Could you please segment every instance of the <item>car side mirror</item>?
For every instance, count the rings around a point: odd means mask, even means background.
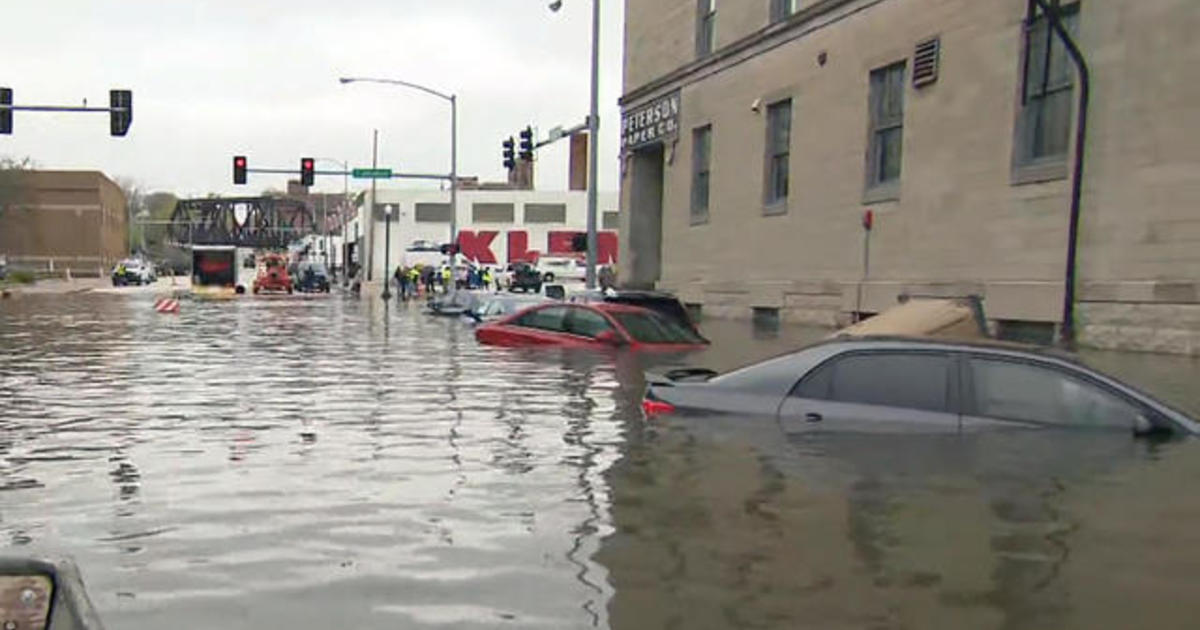
[[[598,342],[615,347],[620,347],[626,345],[625,340],[613,330],[604,330],[597,334],[595,338]]]

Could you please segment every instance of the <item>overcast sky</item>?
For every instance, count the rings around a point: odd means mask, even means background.
[[[369,166],[371,129],[379,128],[381,164],[411,172],[449,172],[449,107],[444,101],[402,88],[361,84],[341,86],[336,79],[344,75],[400,78],[459,95],[459,172],[492,181],[504,179],[500,141],[531,123],[543,138],[550,127],[583,122],[589,105],[590,1],[567,0],[558,14],[548,11],[546,0],[43,0],[36,2],[6,2],[0,24],[0,86],[13,88],[16,104],[107,104],[109,88],[128,88],[134,91],[134,123],[127,138],[110,138],[106,114],[16,113],[14,135],[0,137],[0,156],[32,157],[41,168],[99,169],[113,177],[130,177],[149,189],[193,195],[254,192],[284,186],[286,176],[252,175],[247,188],[232,186],[231,157],[246,153],[251,166],[297,168],[300,156],[331,157]],[[606,0],[602,22],[600,182],[604,190],[616,190],[623,2]],[[567,161],[565,141],[539,153],[538,188],[565,190]],[[341,178],[318,179],[317,190],[340,192]]]

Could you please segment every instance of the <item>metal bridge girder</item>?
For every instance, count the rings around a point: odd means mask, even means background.
[[[317,231],[314,213],[303,202],[287,198],[258,197],[254,198],[212,198],[179,200],[172,215],[168,231],[171,240],[178,244],[217,245],[231,245],[264,249],[283,249],[293,242]]]

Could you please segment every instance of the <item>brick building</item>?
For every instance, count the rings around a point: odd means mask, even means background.
[[[15,178],[11,199],[0,213],[0,255],[5,255],[11,267],[58,271],[70,267],[73,271],[93,273],[98,269],[106,269],[128,254],[128,221],[125,195],[119,187],[102,173],[94,171],[24,171]]]
[[[673,289],[708,314],[748,318],[758,310],[786,321],[833,325],[855,311],[878,312],[907,295],[980,295],[999,330],[1049,337],[1062,325],[1079,79],[1062,43],[1030,0],[627,0],[622,135],[622,277],[625,282]],[[1200,354],[1200,147],[1192,139],[1200,110],[1200,83],[1190,80],[1200,51],[1200,14],[1193,0],[1085,0],[1061,3],[1061,11],[1091,70],[1091,108],[1081,203],[1076,326],[1083,344]],[[866,209],[875,213],[867,258],[862,218]]]

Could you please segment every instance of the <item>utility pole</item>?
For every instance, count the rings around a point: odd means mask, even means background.
[[[366,213],[367,217],[365,228],[367,236],[367,250],[366,254],[367,268],[367,273],[366,277],[368,282],[373,279],[374,223],[377,184],[375,179],[372,179],[371,192],[371,199]],[[373,148],[372,169],[378,169],[378,129],[373,131]]]
[[[599,53],[600,21],[600,0],[592,0],[593,14],[592,18],[591,85],[589,124],[589,171],[587,209],[587,260],[586,281],[588,289],[595,289],[597,285],[597,272],[596,268],[598,248],[597,228],[598,200],[598,174],[599,116],[599,83],[600,61]]]
[[[458,254],[457,253],[457,191],[458,187],[457,172],[457,100],[456,95],[450,95],[449,99],[451,106],[451,158],[450,223],[450,236],[451,254],[450,259],[451,281],[449,288],[452,296],[456,290],[457,274],[456,263]]]

